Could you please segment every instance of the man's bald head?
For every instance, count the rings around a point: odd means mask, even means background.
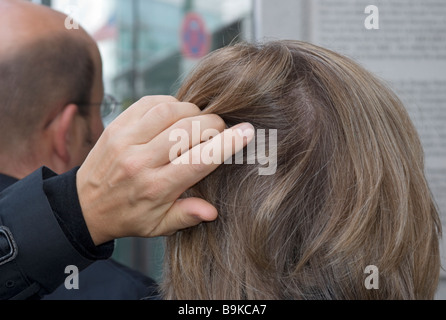
[[[100,55],[96,44],[93,40],[82,28],[69,30],[65,28],[65,20],[68,16],[47,7],[20,0],[0,0],[0,69],[0,149],[3,151],[14,148],[16,150],[20,144],[25,148],[24,142],[30,143],[35,132],[43,128],[52,115],[69,103],[77,103],[79,107],[79,113],[83,116],[88,116],[92,94],[92,90],[95,82],[102,82],[102,72]]]
[[[88,45],[94,50],[96,46],[93,40],[83,28],[73,29],[66,29],[65,26],[66,15],[62,13],[43,6],[22,0],[0,0],[0,38],[2,42],[0,49],[0,57],[20,50],[21,46],[25,45],[36,40],[51,37],[56,34],[60,34],[64,37],[71,37],[79,41],[83,40]]]

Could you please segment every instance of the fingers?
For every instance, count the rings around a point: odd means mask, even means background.
[[[134,144],[146,144],[156,137],[159,142],[158,136],[170,127],[180,122],[200,114],[200,110],[196,105],[185,102],[172,102],[168,103],[160,103],[146,112],[143,116],[133,127],[129,135],[133,137]],[[169,140],[166,137],[164,144]]]
[[[158,167],[170,163],[170,161],[176,158],[187,151],[192,147],[197,145],[204,141],[209,140],[209,138],[216,136],[222,132],[226,126],[223,120],[218,116],[214,114],[210,114],[182,119],[160,134],[144,146],[146,147],[147,153],[151,150],[157,150],[156,154],[152,155],[151,167]]]
[[[174,202],[172,206],[166,214],[164,218],[153,232],[151,236],[158,236],[162,235],[165,236],[173,234],[177,231],[197,225],[204,221],[212,221],[216,219],[218,214],[216,208],[204,200],[197,198],[187,198],[185,199],[179,199]]]
[[[185,102],[179,102],[176,98],[169,96],[148,96],[141,99],[127,109],[116,119],[110,124],[111,128],[115,127],[119,130],[125,129],[127,133],[127,139],[126,143],[134,145],[147,143],[159,134],[174,124],[182,119],[199,115],[201,111],[196,105]]]
[[[224,131],[208,141],[195,146],[175,159],[172,159],[170,164],[161,169],[161,174],[170,177],[175,177],[175,181],[171,181],[172,185],[172,191],[177,190],[171,194],[178,196],[190,187],[195,184],[216,169],[220,165],[233,155],[244,148],[254,137],[254,129],[252,125],[248,123],[242,123]]]
[[[203,221],[210,221],[216,218],[217,212],[213,206],[202,199],[194,198],[178,199],[183,192],[201,180],[234,154],[244,148],[254,137],[254,128],[249,124],[245,123],[223,131],[225,124],[218,115],[201,115],[198,107],[190,103],[180,102],[169,96],[152,96],[143,98],[125,111],[108,126],[77,174],[77,188],[82,209],[88,227],[99,230],[90,233],[95,235],[94,241],[109,241],[110,237],[139,236],[147,237],[171,234],[178,230],[196,225]],[[109,224],[103,224],[105,216]]]
[[[121,113],[117,119],[112,122],[122,123],[128,125],[136,122],[142,118],[147,112],[156,106],[163,103],[173,103],[179,101],[175,97],[169,96],[163,96],[146,96],[142,98],[133,104]]]

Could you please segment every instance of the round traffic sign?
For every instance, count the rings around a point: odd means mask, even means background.
[[[182,24],[181,31],[181,46],[182,52],[185,57],[198,59],[204,56],[209,52],[210,46],[210,36],[206,29],[205,23],[203,19],[199,14],[193,12],[189,12],[185,17]]]

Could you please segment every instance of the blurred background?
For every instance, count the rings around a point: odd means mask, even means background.
[[[311,42],[337,51],[354,59],[388,83],[404,102],[420,134],[426,153],[426,174],[442,216],[443,226],[446,225],[446,6],[445,0],[276,0],[48,0],[32,0],[68,14],[88,31],[98,43],[103,58],[105,92],[114,95],[121,103],[123,108],[106,120],[108,123],[124,109],[143,96],[157,94],[174,95],[182,79],[204,55],[211,51],[238,41],[252,41],[276,39],[297,39]],[[145,273],[156,280],[160,280],[163,249],[163,239],[146,239],[126,238],[117,240],[114,256],[118,260]],[[446,274],[443,269],[437,299],[446,299]],[[443,238],[442,249],[443,266],[446,262]]]

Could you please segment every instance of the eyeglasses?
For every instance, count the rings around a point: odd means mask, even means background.
[[[106,126],[118,116],[122,110],[121,105],[121,103],[113,96],[109,94],[105,94],[103,99],[101,103],[76,103],[79,105],[100,105],[100,112],[102,121],[104,125],[104,127]]]
[[[112,120],[109,118],[116,117],[121,110],[121,105],[115,97],[109,94],[105,94],[102,102],[100,107],[101,117],[104,121]]]

